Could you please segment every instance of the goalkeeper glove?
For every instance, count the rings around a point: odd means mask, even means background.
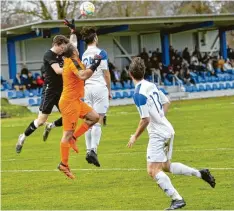
[[[75,21],[73,18],[70,23],[67,19],[64,19],[64,24],[70,28],[72,34],[75,33]]]
[[[93,61],[92,59],[92,64],[89,69],[90,69],[94,72],[100,64],[102,59],[103,58],[99,55],[95,55]]]

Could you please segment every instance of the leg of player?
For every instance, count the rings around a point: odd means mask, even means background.
[[[168,210],[172,210],[184,207],[186,204],[184,200],[173,186],[170,179],[162,170],[163,163],[159,162],[148,162],[147,165],[147,171],[150,177],[151,176],[156,181],[158,185],[166,194],[168,196],[172,199],[172,202],[170,208],[168,208]]]
[[[48,137],[51,130],[55,127],[61,127],[62,125],[62,117],[58,119],[51,123],[47,123],[45,126],[44,132],[43,135],[43,141],[46,141]]]
[[[213,188],[215,187],[216,183],[215,184],[215,179],[211,174],[209,170],[210,169],[205,169],[199,170],[192,168],[181,163],[174,162],[172,163],[169,161],[163,164],[163,170],[167,172],[169,172],[173,174],[182,175],[191,176],[195,176],[202,179],[206,182]]]
[[[104,114],[99,114],[99,120],[97,124],[96,122],[96,124],[92,126],[91,131],[91,150],[93,150],[97,155],[97,148],[100,142],[101,137],[102,133],[102,129],[101,127],[103,123]]]
[[[58,169],[62,172],[68,177],[72,179],[76,178],[75,177],[70,170],[70,169],[68,165],[69,156],[70,146],[69,140],[73,138],[72,137],[74,130],[69,130],[71,131],[65,131],[63,132],[63,136],[60,143],[60,149],[61,161],[59,165],[58,164]]]
[[[84,117],[84,121],[82,125],[74,132],[73,137],[76,139],[82,135],[90,129],[91,129],[91,127],[99,121],[99,117],[98,113],[93,110],[91,112],[87,113]],[[94,163],[94,165],[99,166],[100,166],[99,162],[98,161],[96,153],[92,150],[90,148],[90,152],[88,154],[87,152],[86,160],[90,163]]]
[[[21,152],[23,145],[25,141],[26,137],[30,136],[38,127],[43,125],[46,121],[48,118],[49,114],[44,114],[40,112],[38,116],[38,118],[31,122],[27,128],[24,133],[19,135],[18,141],[16,145],[16,152],[19,153]]]

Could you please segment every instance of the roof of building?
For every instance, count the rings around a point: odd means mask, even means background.
[[[186,30],[192,30],[192,28],[185,28],[189,25],[203,23],[207,23],[212,22],[212,24],[207,24],[204,28],[199,25],[194,26],[194,29],[208,30],[212,30],[220,28],[230,27],[234,27],[234,13],[224,14],[216,15],[218,14],[206,15],[174,16],[150,17],[132,17],[100,18],[96,19],[94,18],[86,19],[82,19],[76,20],[76,25],[78,29],[84,26],[95,26],[100,29],[103,29],[115,26],[128,25],[128,30],[123,33],[145,33],[158,32],[161,30],[173,30],[180,29],[183,31],[183,27]],[[62,20],[43,20],[37,22],[14,27],[8,28],[1,30],[1,37],[6,38],[13,36],[29,33],[38,29],[44,29],[59,28],[61,33],[67,32],[66,26],[64,25]]]

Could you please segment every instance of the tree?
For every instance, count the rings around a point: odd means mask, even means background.
[[[172,5],[174,12],[175,15],[181,15],[198,14],[211,14],[215,12],[213,9],[212,4],[208,1],[177,1],[179,2],[175,2]]]
[[[103,1],[97,0],[93,0],[96,10],[95,15],[87,18],[126,17],[149,16],[181,15],[202,14],[220,13],[234,12],[234,2],[230,1],[156,1],[148,1],[144,0],[138,1],[130,1],[108,0]],[[80,13],[79,10],[80,5],[84,0],[77,1],[77,0],[28,0],[1,0],[2,23],[5,23],[3,27],[8,26],[25,24],[33,21],[42,20],[60,20],[66,18],[78,18]]]
[[[232,1],[222,1],[221,6],[220,13],[234,13],[234,2]]]
[[[15,3],[14,1],[2,0],[1,3],[1,28],[6,28],[18,25],[26,24],[32,21],[33,21],[33,17],[26,14],[12,14],[12,11],[15,7]]]

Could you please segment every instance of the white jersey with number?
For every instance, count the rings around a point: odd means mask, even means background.
[[[99,47],[93,46],[88,46],[87,50],[84,53],[82,57],[82,61],[86,66],[86,68],[90,67],[93,59],[95,55],[100,55],[102,58],[101,62],[97,69],[91,77],[85,81],[85,85],[97,85],[106,86],[106,82],[104,78],[104,72],[102,71],[108,70],[108,57],[106,51],[98,48]]]
[[[149,135],[150,139],[157,137],[160,137],[164,139],[168,139],[172,137],[175,133],[173,128],[169,121],[168,121],[164,115],[164,113],[161,99],[160,98],[160,92],[156,86],[156,85],[152,83],[145,80],[143,80],[136,84],[135,88],[135,92],[133,97],[141,118],[145,118],[148,117],[150,118],[150,122],[147,128]]]

